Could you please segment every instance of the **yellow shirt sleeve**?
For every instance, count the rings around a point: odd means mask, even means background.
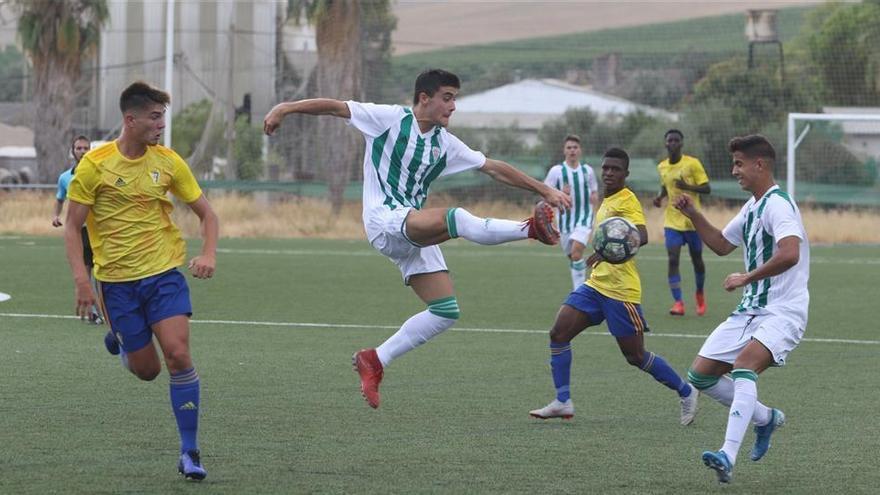
[[[202,190],[186,162],[178,155],[175,152],[172,157],[173,167],[173,174],[170,189],[173,195],[188,204],[197,201],[202,194]]]
[[[630,195],[621,205],[621,209],[620,216],[628,220],[635,225],[646,225],[646,221],[642,207],[638,199],[635,195]]]
[[[709,182],[709,179],[701,162],[697,158],[693,158],[693,160],[691,163],[691,175],[694,181],[694,185],[700,185]]]
[[[91,206],[95,203],[96,192],[100,181],[100,176],[96,164],[86,157],[83,157],[78,165],[68,188],[68,198],[78,203]]]

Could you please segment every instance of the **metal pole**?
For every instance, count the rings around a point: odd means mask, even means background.
[[[174,0],[167,0],[166,12],[165,65],[164,90],[170,94],[173,94],[172,88],[173,84],[174,32],[175,15],[174,17],[175,5]],[[164,146],[171,148],[172,142],[173,102],[170,109],[169,107],[166,112],[166,120],[163,138]]]
[[[786,164],[787,168],[786,181],[786,187],[788,195],[794,200],[795,186],[795,149],[796,145],[795,140],[795,130],[794,125],[795,121],[794,114],[788,114],[787,145],[787,151]]]
[[[234,154],[235,128],[234,78],[235,56],[235,23],[229,25],[229,43],[227,81],[227,98],[226,133],[227,145],[226,156],[227,160],[226,171],[226,179],[236,180],[238,177]]]

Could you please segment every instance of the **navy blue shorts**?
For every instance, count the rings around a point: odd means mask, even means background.
[[[703,243],[696,231],[681,231],[669,228],[664,228],[665,245],[667,249],[678,247],[687,244],[690,250],[696,252],[702,252]]]
[[[181,315],[192,316],[192,311],[188,286],[185,278],[176,268],[156,275],[138,280],[126,282],[99,282],[99,293],[107,321],[124,351],[131,352],[141,349],[151,342],[153,333],[151,329],[151,325],[171,317]]]
[[[564,303],[588,315],[591,326],[601,324],[606,318],[609,331],[614,337],[626,337],[638,335],[649,330],[643,315],[640,304],[626,302],[607,297],[588,285],[584,284],[570,294]]]

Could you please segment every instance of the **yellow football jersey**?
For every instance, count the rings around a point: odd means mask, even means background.
[[[657,165],[657,169],[660,177],[661,185],[665,187],[668,195],[664,218],[664,227],[682,231],[695,230],[693,223],[673,206],[678,196],[685,194],[691,197],[695,206],[699,211],[700,205],[700,193],[685,191],[676,187],[676,182],[679,178],[689,185],[700,185],[710,181],[699,159],[684,154],[677,164],[670,164],[668,158]]]
[[[172,202],[167,195],[169,191],[183,202],[192,203],[203,194],[186,162],[172,150],[159,145],[148,146],[145,154],[134,161],[122,155],[114,141],[90,151],[81,159],[69,188],[68,199],[91,207],[86,221],[94,257],[94,274],[96,279],[109,282],[133,281],[158,274],[183,264],[185,260],[185,245],[179,230],[171,220]]]
[[[641,294],[640,278],[636,266],[635,257],[621,264],[614,264],[603,262],[593,268],[589,280],[585,283],[607,297],[626,302],[640,304]],[[625,218],[635,225],[645,225],[646,223],[642,207],[638,199],[631,190],[625,188],[610,196],[604,198],[597,212],[595,221],[597,225],[607,218],[616,216]]]

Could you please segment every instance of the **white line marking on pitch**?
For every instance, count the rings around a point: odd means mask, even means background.
[[[199,325],[207,324],[224,325],[312,328],[360,329],[389,329],[394,330],[398,329],[400,325],[375,325],[331,323],[253,321],[222,320],[192,320],[191,323]],[[547,334],[547,330],[501,328],[484,328],[452,327],[451,331],[460,332],[483,333]],[[803,342],[854,344],[880,345],[880,340],[868,340],[821,338],[804,338]],[[76,316],[40,314],[12,313],[0,313],[0,317],[19,318],[68,319],[80,319]],[[705,335],[662,333],[649,332],[646,336],[653,337],[695,339],[706,339]],[[603,336],[608,335],[608,332],[581,332],[586,335]]]

